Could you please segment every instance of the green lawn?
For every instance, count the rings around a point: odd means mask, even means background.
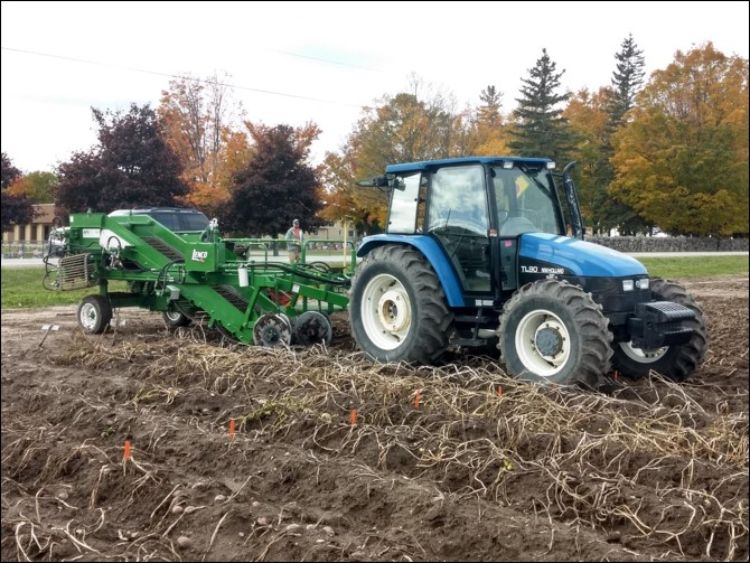
[[[2,269],[2,308],[26,308],[65,304],[78,303],[83,296],[98,292],[98,288],[94,287],[82,290],[59,292],[49,291],[43,288],[42,281],[44,274],[44,268],[25,268],[11,269]],[[680,279],[721,275],[748,275],[748,258],[744,256],[708,256],[702,257],[654,258],[639,258],[652,276],[673,279]],[[122,282],[111,283],[110,289],[114,291],[126,291],[126,284]]]
[[[703,256],[701,257],[669,257],[637,258],[645,266],[652,277],[659,277],[667,279],[680,279],[721,275],[729,275],[748,274],[748,256]]]
[[[43,287],[42,282],[44,275],[44,268],[35,267],[31,268],[3,268],[1,284],[2,290],[2,308],[28,308],[77,303],[86,295],[98,293],[98,287],[93,287],[80,290],[59,292],[47,290]],[[109,285],[112,291],[126,291],[126,282],[115,282]]]

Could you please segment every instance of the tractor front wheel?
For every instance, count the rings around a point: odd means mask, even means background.
[[[387,362],[401,361],[418,364],[432,364],[446,351],[452,327],[453,316],[448,308],[440,282],[431,266],[421,253],[409,247],[400,245],[384,245],[371,251],[359,266],[352,282],[350,297],[349,313],[353,336],[359,348],[376,361]]]
[[[654,349],[643,349],[633,346],[632,342],[619,342],[614,345],[613,364],[623,375],[632,379],[639,379],[649,374],[652,369],[675,381],[684,381],[700,366],[704,357],[708,341],[702,309],[693,299],[683,286],[674,282],[657,279],[651,279],[651,293],[654,300],[674,302],[689,308],[695,312],[695,318],[685,322],[684,326],[693,329],[693,334],[688,342],[679,345],[667,346]]]
[[[89,295],[84,298],[79,305],[77,315],[79,324],[85,333],[92,334],[100,334],[104,332],[112,319],[112,309],[109,301],[105,296],[99,295]]]
[[[539,383],[580,384],[594,389],[599,386],[600,378],[609,371],[611,354],[610,343],[612,336],[608,329],[608,322],[600,306],[581,288],[566,281],[547,279],[522,286],[504,306],[498,330],[498,346],[507,369],[514,377]]]

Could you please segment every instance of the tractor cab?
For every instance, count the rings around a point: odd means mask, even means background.
[[[518,257],[519,237],[526,233],[541,233],[560,237],[569,232],[581,237],[582,230],[578,205],[568,166],[561,177],[562,185],[556,183],[552,173],[556,163],[546,158],[476,157],[417,162],[387,166],[385,176],[373,178],[359,184],[389,188],[390,198],[386,235],[426,235],[433,239],[449,257],[465,301],[501,300],[503,291],[513,291],[518,285]]]

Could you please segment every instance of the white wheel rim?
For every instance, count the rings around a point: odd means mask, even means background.
[[[633,346],[632,341],[620,342],[619,346],[626,356],[635,361],[642,364],[649,364],[654,363],[661,359],[667,352],[670,348],[668,346],[652,349],[643,349]]]
[[[412,325],[412,306],[407,292],[399,280],[390,274],[379,274],[369,281],[363,292],[361,304],[363,327],[369,339],[379,348],[385,350],[393,350],[402,344],[408,335]]]
[[[81,308],[79,318],[81,325],[87,330],[91,331],[95,328],[97,321],[97,312],[96,308],[93,304],[89,303],[85,303]]]
[[[569,359],[571,349],[569,332],[560,318],[555,314],[547,310],[539,309],[528,313],[521,319],[515,334],[515,347],[520,360],[524,367],[531,372],[542,377],[550,377],[561,371]],[[560,339],[559,347],[554,353],[544,354],[537,346],[539,339],[544,333]]]
[[[173,322],[179,322],[181,318],[181,313],[174,311],[169,311],[165,313],[167,314],[166,315],[169,320]]]

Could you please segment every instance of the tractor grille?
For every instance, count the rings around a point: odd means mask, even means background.
[[[168,258],[173,261],[182,261],[183,257],[181,253],[164,242],[164,241],[157,237],[143,237],[143,240],[159,252]]]
[[[249,303],[247,299],[240,295],[231,286],[223,285],[214,287],[213,289],[226,300],[239,310],[245,312]]]
[[[90,261],[91,254],[85,253],[60,258],[57,276],[58,289],[63,290],[73,290],[92,286],[95,282],[90,275],[92,271]]]

